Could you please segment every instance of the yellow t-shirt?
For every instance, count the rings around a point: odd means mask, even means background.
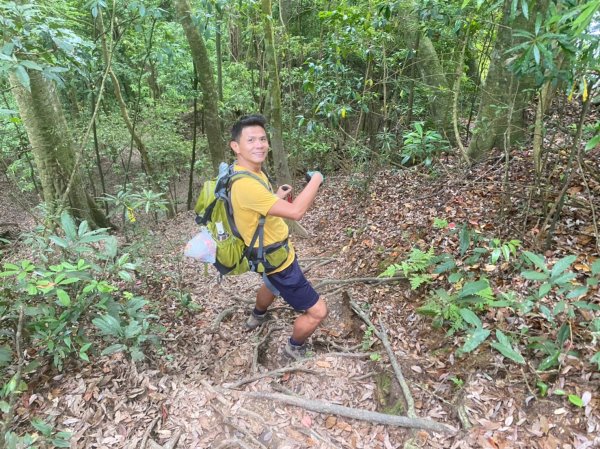
[[[283,241],[288,238],[289,232],[288,226],[282,218],[268,215],[268,211],[279,199],[276,195],[268,190],[256,180],[249,177],[241,177],[234,182],[231,189],[231,201],[235,223],[240,234],[246,245],[250,245],[253,236],[257,228],[260,215],[266,216],[264,228],[264,246]],[[289,266],[294,261],[295,253],[292,243],[288,241],[290,250],[287,259],[280,267],[269,274],[280,272]],[[253,173],[269,185],[269,180],[261,170],[261,173]],[[250,171],[236,164],[234,167],[235,171]],[[254,246],[258,248],[258,240]]]

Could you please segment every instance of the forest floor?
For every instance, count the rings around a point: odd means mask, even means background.
[[[534,250],[542,224],[539,201],[529,202],[529,187],[533,184],[531,155],[524,151],[512,153],[509,196],[503,197],[504,164],[499,156],[463,173],[453,160],[441,161],[436,176],[423,167],[378,172],[373,178],[338,176],[328,177],[312,209],[301,222],[311,237],[295,240],[300,262],[331,308],[330,316],[313,337],[314,358],[292,365],[281,353],[296,314],[278,299],[265,326],[249,333],[243,329],[261,278],[252,273],[219,280],[214,270],[182,256],[184,244],[198,231],[191,212],[180,213],[174,220],[159,223],[140,236],[144,260],[136,293],[151,301],[159,321],[166,329],[161,350],[149,350],[146,361],[133,363],[121,354],[92,358],[92,363],[73,362],[61,372],[48,369],[34,381],[16,414],[21,419],[33,414],[53,419],[58,428],[73,432],[71,448],[355,448],[386,449],[404,447],[441,448],[501,448],[580,449],[600,447],[600,374],[584,359],[565,357],[558,368],[539,374],[531,363],[517,366],[484,343],[474,352],[459,356],[454,350],[457,336],[447,336],[444,329],[432,329],[431,319],[414,312],[426,300],[421,290],[412,291],[407,282],[370,282],[357,279],[377,277],[388,265],[403,260],[414,246],[456,251],[456,243],[433,225],[435,218],[459,224],[467,223],[476,232],[504,239],[520,238],[525,248]],[[275,393],[363,410],[406,415],[406,404],[386,349],[349,305],[355,301],[378,328],[382,325],[413,397],[416,416],[442,422],[456,431],[445,433],[403,428],[343,417],[330,410],[317,412],[281,403]],[[599,255],[589,197],[581,179],[574,178],[566,205],[546,257],[550,262],[572,253],[589,266]],[[586,398],[586,405],[577,408],[561,395],[538,396],[535,382],[542,379],[552,391],[558,389]],[[600,184],[597,179],[587,179],[596,212],[600,209]],[[490,269],[489,276],[510,285],[512,279],[503,279],[502,269]],[[504,320],[511,310],[503,309],[486,320]],[[598,289],[589,293],[587,300],[599,304]],[[561,182],[558,169],[549,182]],[[194,307],[182,300],[188,294]],[[593,155],[598,168],[600,151]]]

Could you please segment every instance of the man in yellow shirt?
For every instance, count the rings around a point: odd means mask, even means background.
[[[292,191],[291,185],[282,185],[274,194],[257,180],[250,177],[239,178],[231,187],[231,200],[235,224],[246,245],[250,245],[260,217],[265,215],[264,236],[264,247],[287,240],[289,231],[284,219],[300,220],[313,202],[323,181],[323,175],[319,172],[309,172],[309,182],[292,203],[285,200]],[[267,274],[268,286],[264,283],[258,290],[254,309],[245,326],[250,330],[256,328],[265,322],[267,309],[275,300],[275,288],[283,299],[296,310],[304,312],[294,321],[292,333],[284,349],[286,354],[296,360],[306,356],[306,341],[327,315],[327,306],[305,277],[298,264],[293,246],[288,242],[289,252],[285,261],[278,268]],[[238,158],[235,165],[235,171],[249,171],[269,185],[268,179],[262,171],[262,163],[266,160],[269,149],[269,144],[265,128],[266,121],[261,115],[251,115],[240,118],[232,127],[230,146]]]

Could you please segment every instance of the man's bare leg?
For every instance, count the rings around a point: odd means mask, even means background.
[[[302,343],[315,331],[318,326],[326,317],[328,312],[326,304],[323,299],[319,298],[316,304],[307,310],[295,320],[292,334],[292,338],[295,342]]]
[[[275,299],[275,296],[267,286],[263,283],[257,292],[256,299],[255,307],[259,312],[265,312]]]

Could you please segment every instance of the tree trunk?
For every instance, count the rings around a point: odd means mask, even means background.
[[[265,58],[269,79],[269,88],[268,92],[270,108],[269,113],[272,133],[271,134],[271,146],[275,169],[275,176],[278,184],[292,184],[292,179],[287,161],[288,157],[283,145],[281,92],[278,69],[278,65],[272,21],[272,9],[271,0],[261,0],[263,22],[265,38]],[[300,224],[291,220],[285,220],[291,233],[305,237],[309,235]]]
[[[29,138],[42,187],[44,201],[50,206],[51,210],[60,210],[61,206],[59,202],[66,191],[75,166],[75,153],[72,139],[69,132],[63,110],[53,83],[45,79],[39,71],[33,70],[28,70],[30,81],[30,91],[24,88],[14,75],[9,76],[11,86],[18,105],[21,117]],[[90,195],[86,192],[80,174],[76,173],[74,177],[67,196],[71,213],[76,217],[82,220],[86,220],[92,227],[110,227],[109,221]]]
[[[528,21],[521,15],[514,19],[510,18],[511,0],[505,0],[502,24],[498,29],[496,41],[492,52],[489,71],[483,87],[479,110],[475,124],[475,129],[467,153],[469,158],[474,161],[484,157],[495,147],[511,146],[523,140],[524,136],[524,111],[528,104],[530,96],[527,92],[533,81],[527,77],[518,78],[507,68],[507,60],[510,56],[505,52],[519,43],[518,39],[512,35],[514,30],[531,30],[534,24],[536,15],[532,15]],[[509,141],[504,141],[505,134],[510,136]],[[540,8],[535,9],[531,7],[532,12]]]
[[[265,55],[267,68],[269,79],[269,88],[270,110],[267,115],[270,117],[271,129],[271,145],[275,168],[275,174],[278,184],[290,184],[292,180],[287,161],[287,155],[284,149],[283,141],[282,124],[281,90],[279,81],[278,64],[274,40],[274,33],[272,23],[272,17],[271,0],[261,0],[265,38]]]
[[[212,66],[203,38],[193,23],[190,13],[190,6],[188,0],[175,0],[175,4],[176,10],[190,46],[191,52],[198,71],[199,80],[202,90],[203,110],[206,123],[206,132],[214,174],[218,173],[219,163],[225,159],[225,143],[221,131],[218,106],[218,93],[215,85]]]
[[[402,29],[403,37],[406,42],[407,48],[416,48],[416,56],[414,63],[420,75],[421,81],[430,92],[428,98],[430,113],[438,131],[444,136],[452,136],[451,112],[452,108],[452,93],[444,73],[444,69],[430,38],[421,33],[415,5],[411,3],[407,8],[402,10],[405,25]]]

